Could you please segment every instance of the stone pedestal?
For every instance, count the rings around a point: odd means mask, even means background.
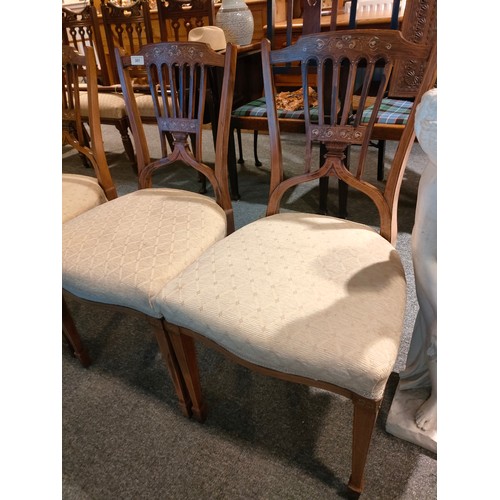
[[[395,436],[418,445],[437,454],[437,429],[432,429],[427,431],[423,431],[417,427],[414,420],[416,411],[420,406],[429,396],[429,390],[424,388],[403,390],[398,386],[389,413],[386,424],[386,431]]]

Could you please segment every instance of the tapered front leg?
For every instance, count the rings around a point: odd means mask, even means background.
[[[158,344],[163,358],[171,378],[178,398],[182,413],[187,417],[192,416],[191,408],[192,406],[190,397],[178,362],[176,358],[174,350],[167,332],[165,331],[162,319],[152,318],[151,317],[150,322],[153,327]]]
[[[351,475],[348,486],[351,490],[357,493],[362,493],[364,486],[364,471],[371,439],[381,401],[375,401],[360,397],[353,398],[354,408],[353,436],[352,449],[352,466]]]
[[[71,347],[74,356],[78,358],[83,367],[87,368],[91,362],[87,351],[83,345],[64,297],[62,297],[62,323],[63,333]]]
[[[165,328],[170,338],[187,388],[192,402],[192,411],[193,415],[198,421],[202,422],[206,419],[207,409],[202,397],[201,388],[196,352],[196,347],[194,341],[190,336],[185,334],[178,326],[164,322]]]

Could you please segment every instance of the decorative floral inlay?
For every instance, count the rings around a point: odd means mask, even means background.
[[[334,141],[339,142],[362,143],[366,126],[361,129],[352,127],[320,126],[312,126],[310,130],[312,140],[330,142]]]

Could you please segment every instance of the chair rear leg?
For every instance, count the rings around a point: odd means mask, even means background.
[[[234,129],[232,126],[229,134],[228,157],[228,171],[230,190],[231,200],[236,201],[240,199],[238,177],[237,167],[235,146],[234,133]]]
[[[192,404],[192,411],[193,415],[200,423],[206,419],[207,409],[202,397],[200,380],[196,354],[196,347],[194,341],[190,336],[183,334],[178,326],[172,325],[164,322],[164,327],[170,338],[175,354],[177,360],[181,369],[183,378],[190,396]]]
[[[258,130],[254,130],[253,144],[254,154],[255,166],[259,167],[263,165],[262,164],[260,161],[258,157]]]
[[[354,409],[353,430],[352,453],[352,468],[348,486],[351,490],[357,493],[362,493],[364,486],[364,471],[371,439],[377,417],[381,402],[368,399],[358,396],[353,399]]]
[[[237,161],[239,164],[243,164],[244,162],[242,144],[241,129],[236,129],[236,130],[238,145],[238,149],[239,157]]]
[[[123,119],[118,121],[114,122],[115,126],[119,132],[121,136],[122,144],[123,142],[124,149],[129,159],[132,163],[134,167],[135,172],[137,173],[137,168],[134,148],[128,132],[129,128],[128,121],[127,119]]]
[[[378,155],[377,176],[377,180],[379,181],[383,181],[384,179],[384,169],[385,151],[386,141],[384,140],[379,140],[377,145],[378,151]]]
[[[88,353],[82,343],[74,322],[64,297],[62,299],[62,320],[63,334],[70,346],[73,354],[79,360],[83,367],[87,368],[91,363]]]
[[[192,403],[177,360],[170,338],[164,328],[162,319],[150,318],[150,323],[153,327],[158,345],[164,361],[174,386],[181,410],[185,417],[190,417],[192,414]]]

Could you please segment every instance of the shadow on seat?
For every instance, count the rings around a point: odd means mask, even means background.
[[[118,70],[135,143],[139,173],[139,189],[103,204],[63,224],[62,275],[63,296],[69,295],[81,301],[139,315],[149,322],[154,330],[184,415],[191,415],[190,399],[169,342],[163,335],[161,317],[152,307],[154,297],[161,288],[213,244],[235,230],[227,177],[227,149],[229,133],[229,118],[233,99],[236,52],[232,45],[228,45],[225,55],[216,53],[205,44],[180,42],[149,44],[131,56],[120,49],[115,49]],[[201,117],[204,112],[208,68],[217,68],[221,75],[223,100],[220,105],[215,167],[204,164],[200,155],[194,156],[188,144],[188,135],[195,135],[201,141]],[[132,82],[132,71],[137,65],[148,74],[148,83],[155,91],[148,97],[152,99],[159,133],[173,136],[173,152],[154,161],[151,160]],[[170,187],[152,187],[154,174],[180,165],[204,175],[212,185],[214,197]],[[68,309],[62,319],[66,323],[70,318]]]
[[[155,310],[164,316],[165,337],[171,340],[193,403],[193,413],[204,420],[206,408],[201,392],[194,339],[201,341],[225,354],[228,358],[262,374],[331,391],[351,399],[354,406],[351,476],[348,487],[359,494],[364,488],[364,470],[372,434],[386,385],[398,355],[406,304],[406,285],[404,268],[395,247],[397,232],[397,204],[405,166],[414,140],[414,109],[402,136],[384,188],[369,183],[365,170],[371,130],[386,89],[394,62],[412,54],[416,57],[428,54],[430,47],[418,47],[404,39],[399,32],[388,30],[354,30],[305,35],[289,48],[271,51],[269,40],[262,40],[262,60],[271,152],[271,182],[266,217],[245,226],[214,245],[162,289],[154,299]],[[304,172],[285,179],[272,65],[300,62],[302,88],[309,88],[312,76],[318,87],[318,123],[311,122],[307,93],[304,97],[306,146]],[[287,211],[280,214],[280,205],[284,195],[303,183],[334,175],[367,196],[376,206],[380,219],[379,231],[362,224],[328,216]],[[379,80],[372,118],[364,125],[359,114],[352,119],[351,104],[357,74],[363,65],[364,77],[359,107],[364,108],[376,65],[383,67],[383,77]],[[435,48],[416,100],[435,83],[436,76],[436,53]],[[323,143],[326,151],[322,166],[311,166],[312,143]],[[346,169],[344,151],[351,144],[361,146],[357,162]],[[347,67],[345,94],[341,94],[340,72]]]

